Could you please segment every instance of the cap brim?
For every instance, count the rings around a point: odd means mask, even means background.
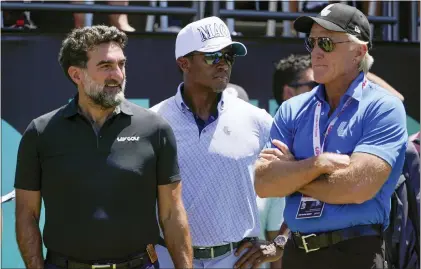
[[[216,45],[210,45],[203,48],[197,50],[197,51],[202,52],[216,52],[221,50],[229,46],[232,46],[232,50],[235,55],[240,56],[244,56],[247,54],[247,50],[244,44],[243,44],[239,42],[227,42],[229,43],[225,43]]]
[[[296,31],[306,33],[310,33],[313,23],[317,23],[318,24],[322,27],[328,30],[333,31],[342,32],[346,32],[345,30],[336,24],[324,19],[308,16],[301,16],[294,21],[294,27]]]

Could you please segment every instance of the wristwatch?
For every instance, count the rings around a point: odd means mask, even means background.
[[[281,248],[281,249],[285,249],[284,248],[288,240],[288,237],[284,235],[278,235],[274,240],[275,245]]]

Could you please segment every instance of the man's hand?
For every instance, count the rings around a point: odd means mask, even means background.
[[[264,149],[263,149],[259,155],[259,158],[264,159],[268,161],[280,160],[281,161],[295,161],[295,158],[289,150],[289,148],[285,144],[278,140],[273,140],[272,143],[278,148]]]
[[[338,154],[326,152],[327,153],[323,153],[317,157],[316,165],[324,169],[324,173],[326,174],[330,174],[338,170],[347,168],[350,164],[350,157],[347,155],[342,154]]]
[[[253,242],[249,241],[243,242],[237,249],[235,253],[237,257],[243,250],[248,249],[248,251],[235,263],[234,268],[239,269],[252,267],[250,268],[257,268],[263,263],[276,261],[280,258],[282,254],[282,250],[273,243],[266,241],[262,240],[253,241]]]

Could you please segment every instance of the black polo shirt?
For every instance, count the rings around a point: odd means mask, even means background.
[[[36,191],[40,191],[45,205],[45,222],[43,238],[47,249],[84,261],[96,260],[121,259],[137,253],[143,253],[147,244],[156,244],[160,235],[156,217],[157,186],[172,183],[180,180],[175,138],[169,125],[160,115],[126,101],[120,105],[120,112],[107,120],[97,134],[92,125],[85,117],[78,113],[77,97],[69,104],[42,116],[32,121],[23,135],[19,148],[16,173],[15,188]]]

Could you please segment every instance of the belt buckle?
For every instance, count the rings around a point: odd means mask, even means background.
[[[314,251],[316,251],[320,249],[321,248],[317,248],[309,249],[307,245],[309,244],[306,241],[307,238],[314,237],[317,235],[315,234],[311,234],[307,235],[301,236],[302,244],[303,242],[303,247],[307,254],[308,253]]]
[[[95,264],[91,265],[91,268],[94,269],[100,269],[109,268],[116,269],[116,264]]]
[[[214,247],[196,247],[197,250],[208,250],[209,248],[210,252],[210,259],[214,259],[215,258],[214,251]]]

